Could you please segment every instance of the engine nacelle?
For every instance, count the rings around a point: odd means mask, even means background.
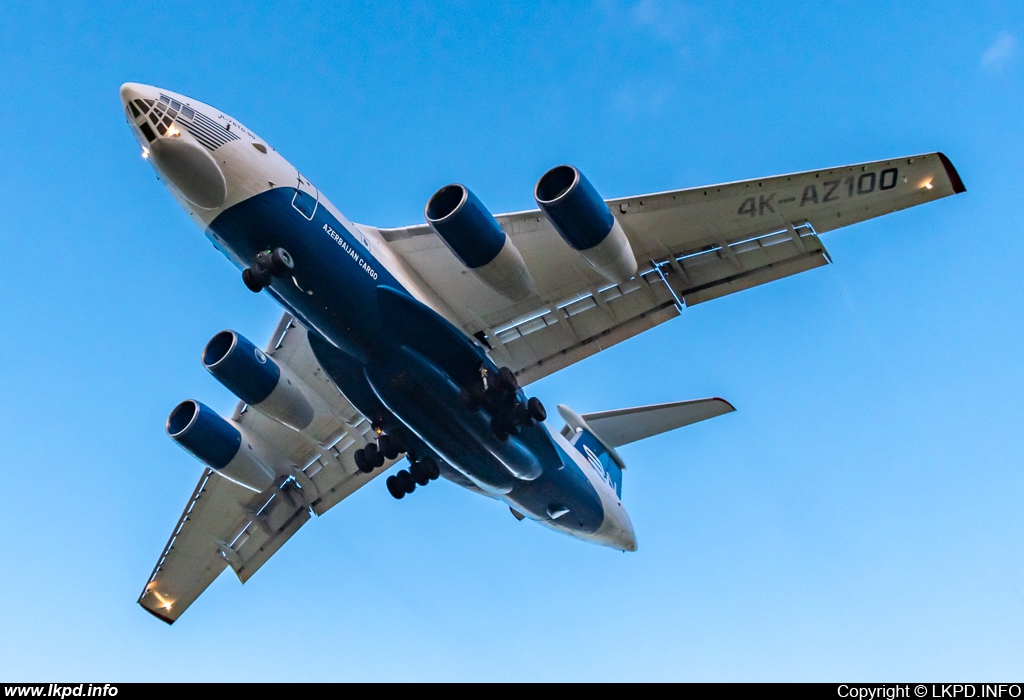
[[[203,364],[222,384],[252,408],[296,430],[305,432],[318,442],[328,439],[332,420],[331,411],[326,401],[287,368],[279,364],[243,336],[232,330],[226,330],[217,334],[207,343],[202,355]]]
[[[533,281],[518,250],[490,213],[473,193],[461,184],[451,184],[440,189],[429,199],[425,209],[425,217],[430,226],[441,238],[457,258],[488,285],[512,301],[521,301],[534,292]]]
[[[260,459],[252,443],[235,424],[225,419],[205,405],[193,400],[187,400],[176,406],[168,418],[166,428],[168,435],[186,450],[220,475],[251,490],[261,492],[270,487],[274,479],[274,470]]]
[[[598,272],[608,280],[618,283],[624,282],[636,275],[638,267],[633,251],[620,225],[605,202],[581,172],[573,166],[563,165],[551,169],[541,177],[535,188],[535,201],[564,240]]]

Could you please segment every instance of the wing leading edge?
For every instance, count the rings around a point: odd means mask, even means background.
[[[329,400],[338,425],[328,448],[240,403],[232,419],[276,448],[289,467],[279,472],[273,488],[259,495],[205,469],[138,601],[143,608],[166,623],[173,623],[228,566],[244,584],[313,514],[321,515],[385,470],[376,470],[370,475],[359,472],[353,460],[354,451],[372,440],[372,427],[341,395],[326,376],[309,347],[305,330],[285,313],[266,351]]]

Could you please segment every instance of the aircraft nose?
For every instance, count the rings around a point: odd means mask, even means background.
[[[190,125],[197,114],[196,110],[174,99],[173,93],[166,95],[158,88],[137,83],[124,83],[120,89],[120,97],[131,124],[144,149],[144,156],[149,157],[163,179],[175,189],[187,200],[198,207],[209,209],[221,206],[227,197],[227,183],[224,173],[206,148],[190,134]],[[186,120],[179,129],[178,119]]]
[[[153,99],[156,91],[152,86],[136,83],[126,82],[120,88],[120,98],[123,105],[127,105],[130,102],[136,99],[144,99],[148,98]]]

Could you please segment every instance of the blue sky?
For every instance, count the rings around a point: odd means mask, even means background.
[[[0,455],[5,497],[0,520],[0,677],[10,680],[870,680],[1015,678],[1024,672],[1024,413],[1021,190],[1024,7],[1013,2],[801,3],[604,1],[590,3],[305,4],[255,3],[9,3],[0,30],[0,147],[4,317]],[[160,85],[216,105],[267,139],[354,220],[379,225],[419,223],[429,194],[450,181],[466,182],[495,212],[532,207],[532,184],[551,165],[571,161],[609,198],[942,149],[962,174],[969,193],[826,235],[835,265],[686,310],[682,317],[534,385],[532,394],[585,411],[717,395],[739,408],[731,415],[625,448],[624,497],[640,540],[637,554],[620,554],[515,521],[504,507],[442,482],[397,503],[377,481],[305,528],[244,587],[228,572],[171,628],[155,620],[134,603],[202,469],[162,431],[167,412],[191,396],[227,413],[235,402],[200,366],[199,353],[208,337],[228,326],[261,343],[280,315],[270,297],[251,295],[143,164],[119,107],[117,89],[126,80]]]

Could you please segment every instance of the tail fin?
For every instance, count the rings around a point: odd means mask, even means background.
[[[626,467],[614,448],[734,411],[734,407],[722,398],[710,398],[590,413],[581,415],[564,405],[558,405],[559,413],[567,423],[562,433],[606,478],[621,498],[622,469]]]
[[[609,446],[587,426],[585,421],[581,421],[569,429],[573,422],[570,417],[566,415],[567,408],[560,405],[559,410],[568,423],[564,432],[571,431],[566,437],[569,441],[591,464],[597,472],[612,487],[619,498],[621,497],[623,463],[613,448]]]

